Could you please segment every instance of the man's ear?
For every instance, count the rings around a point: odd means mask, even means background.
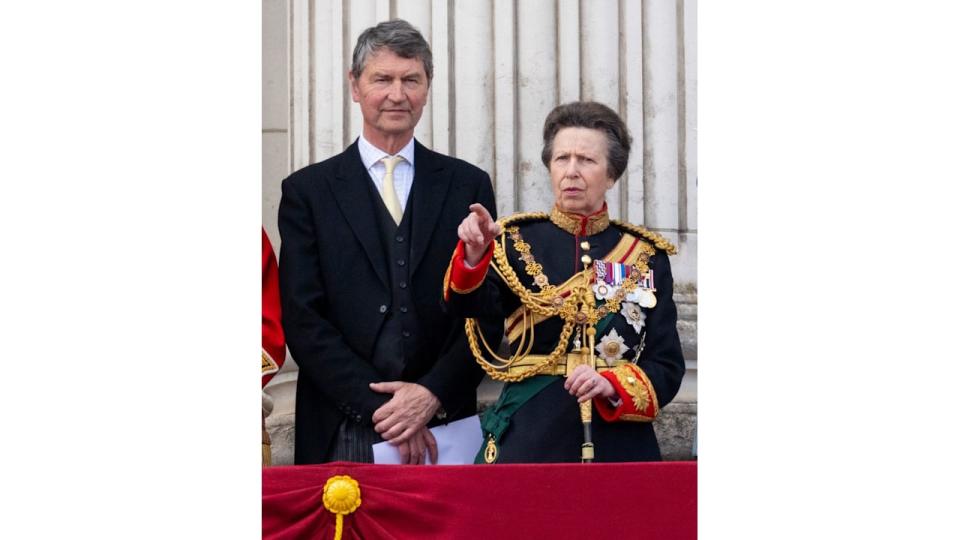
[[[358,82],[355,78],[351,70],[348,70],[348,73],[347,73],[352,100],[359,103],[360,97],[358,85]]]

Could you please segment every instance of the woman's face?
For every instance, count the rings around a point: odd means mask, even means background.
[[[588,215],[600,210],[603,206],[606,192],[614,185],[615,179],[609,177],[607,163],[607,140],[602,131],[581,127],[567,127],[559,130],[555,136],[549,168],[556,204],[563,211]]]

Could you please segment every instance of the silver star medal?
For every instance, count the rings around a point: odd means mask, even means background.
[[[621,308],[620,313],[634,329],[639,334],[645,322],[646,315],[638,304],[631,302],[623,302]]]
[[[615,361],[621,359],[624,353],[630,349],[625,346],[623,337],[619,336],[615,329],[611,329],[609,333],[603,336],[596,348],[597,351],[608,367],[613,366]]]

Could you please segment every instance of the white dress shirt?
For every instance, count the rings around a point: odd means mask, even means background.
[[[405,211],[407,202],[414,178],[414,137],[396,154],[401,156],[405,159],[396,165],[393,172],[394,185],[397,197],[402,211]],[[358,147],[363,164],[368,172],[378,191],[382,194],[383,180],[386,171],[384,163],[380,160],[386,157],[393,157],[389,154],[367,141],[361,133],[358,143]]]

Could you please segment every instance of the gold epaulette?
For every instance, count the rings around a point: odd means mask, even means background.
[[[520,212],[499,219],[498,222],[504,230],[508,226],[522,222],[536,220],[540,219],[544,220],[549,219],[549,214],[542,212]]]
[[[610,220],[614,225],[644,238],[652,242],[656,248],[663,250],[670,255],[677,255],[677,248],[666,239],[657,233],[651,231],[644,227],[635,225],[618,220]]]

